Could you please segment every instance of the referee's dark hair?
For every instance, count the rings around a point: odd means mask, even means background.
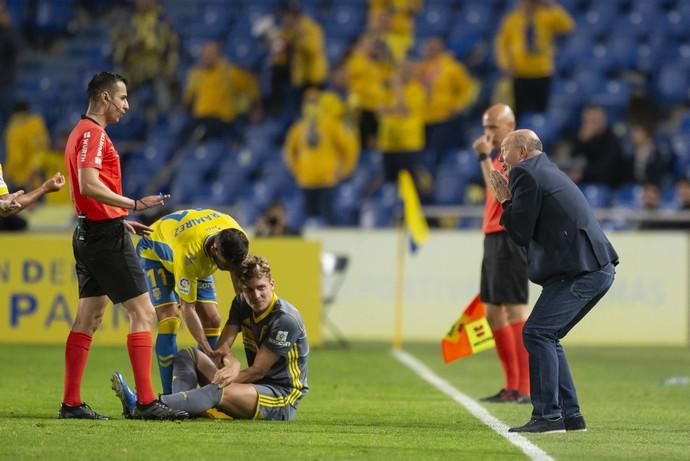
[[[119,81],[127,85],[127,80],[120,74],[108,72],[99,72],[92,77],[88,84],[87,91],[89,101],[97,101],[100,94],[104,91],[111,90]]]
[[[215,245],[218,252],[224,260],[234,265],[238,265],[242,263],[247,256],[249,243],[245,234],[241,231],[237,229],[224,229],[216,236]]]

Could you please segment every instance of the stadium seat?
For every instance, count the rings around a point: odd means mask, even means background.
[[[636,208],[639,201],[640,191],[640,186],[636,184],[626,184],[619,187],[615,192],[613,196],[612,205],[615,206],[629,208]]]
[[[453,172],[456,176],[456,180],[468,182],[481,179],[481,170],[475,154],[468,150],[459,150],[446,155],[442,159],[436,173],[438,175],[445,171]]]
[[[688,70],[680,66],[667,65],[660,69],[656,77],[655,94],[659,104],[667,107],[676,104],[684,104],[688,99],[688,88],[690,88],[690,79],[688,75]]]
[[[614,35],[609,37],[607,43],[609,59],[613,61],[613,67],[617,70],[634,70],[636,63],[636,50],[638,43],[634,38],[628,35],[624,36],[618,36]]]
[[[337,210],[333,217],[333,224],[337,226],[356,226],[359,221],[359,208],[361,197],[356,187],[350,182],[345,182],[338,186],[336,190],[333,206],[334,210]]]
[[[447,4],[440,2],[426,4],[423,11],[418,14],[416,18],[415,33],[417,37],[423,37],[440,36],[445,37],[449,30],[451,15],[451,11]]]
[[[538,135],[544,145],[544,149],[548,152],[552,144],[556,139],[557,130],[554,127],[553,123],[545,113],[525,113],[520,118],[518,124],[521,128],[530,129]]]
[[[380,228],[391,227],[394,223],[394,211],[395,205],[380,199],[371,198],[364,201],[361,209],[359,225],[364,228]]]
[[[361,31],[366,22],[365,10],[355,5],[345,2],[336,2],[330,9],[323,22],[324,31],[327,31],[328,36],[337,37],[344,39],[349,39]]]
[[[465,181],[459,178],[457,171],[446,169],[441,169],[436,175],[433,185],[433,202],[438,205],[459,205],[464,203],[465,185]]]
[[[68,26],[74,15],[74,0],[65,0],[58,2],[47,0],[37,0],[34,7],[33,23],[33,27],[36,33],[40,34],[51,35],[59,34],[67,32]]]
[[[591,207],[596,208],[607,208],[611,199],[611,191],[609,187],[603,184],[590,183],[588,184],[581,184],[580,188]]]

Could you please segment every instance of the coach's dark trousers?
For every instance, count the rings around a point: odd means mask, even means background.
[[[557,418],[561,416],[580,416],[580,410],[575,387],[564,351],[559,341],[597,304],[613,283],[615,273],[613,265],[609,264],[598,271],[587,273],[571,278],[549,282],[543,286],[542,292],[525,324],[523,331],[524,343],[529,355],[531,398],[533,409],[532,418]]]

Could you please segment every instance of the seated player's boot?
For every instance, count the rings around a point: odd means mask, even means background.
[[[70,406],[62,403],[58,413],[58,419],[83,419],[104,420],[108,420],[109,418],[94,411],[89,405],[83,402],[78,406]]]
[[[150,403],[145,405],[138,403],[135,406],[132,412],[132,418],[138,419],[157,420],[180,420],[189,418],[190,416],[187,412],[179,410],[174,410],[160,400],[157,399]]]
[[[137,398],[136,393],[128,386],[120,372],[114,372],[111,379],[112,388],[122,405],[123,415],[126,418],[132,418],[132,412],[136,406]]]

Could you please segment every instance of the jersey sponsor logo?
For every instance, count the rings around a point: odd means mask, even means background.
[[[273,344],[283,347],[288,347],[292,344],[287,340],[288,335],[288,331],[279,331],[275,333],[275,338],[271,338],[269,337],[268,341]]]
[[[185,295],[189,295],[191,287],[191,283],[189,279],[185,278],[180,278],[180,279],[178,283],[178,288],[181,294]]]
[[[100,137],[96,155],[95,160],[95,164],[97,165],[101,165],[102,163],[102,152],[105,141],[105,133],[103,132]]]
[[[91,132],[90,131],[86,131],[83,135],[81,151],[80,152],[80,162],[85,162],[86,160],[87,153],[88,149],[89,140],[91,136]]]

